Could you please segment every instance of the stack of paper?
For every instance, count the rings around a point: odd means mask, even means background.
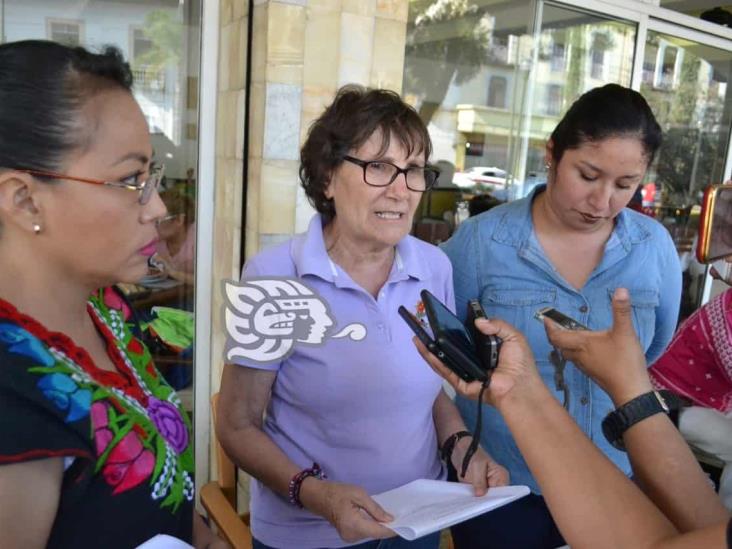
[[[485,496],[475,497],[472,485],[454,482],[420,479],[386,492],[371,497],[396,519],[384,525],[405,539],[412,540],[443,529],[504,505],[529,494],[530,490],[527,486],[510,486],[490,488]]]

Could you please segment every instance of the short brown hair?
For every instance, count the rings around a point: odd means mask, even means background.
[[[380,130],[383,140],[379,153],[383,154],[389,147],[391,136],[395,137],[410,155],[414,152],[424,152],[425,161],[429,158],[432,148],[430,137],[426,127],[415,110],[403,101],[398,94],[390,90],[365,88],[357,85],[346,85],[339,89],[334,100],[311,126],[306,140],[302,148],[299,175],[302,186],[311,204],[328,223],[336,216],[333,200],[326,198],[325,191],[332,173],[344,161],[344,156],[367,141],[375,131]]]

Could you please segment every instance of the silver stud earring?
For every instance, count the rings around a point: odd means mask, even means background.
[[[33,227],[34,232],[36,235],[40,234],[40,233],[42,229],[40,224],[34,222]]]
[[[547,162],[546,164],[545,162],[545,169],[549,170],[551,167],[551,163]]]

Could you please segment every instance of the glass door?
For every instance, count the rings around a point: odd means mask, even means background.
[[[630,86],[631,82],[637,27],[635,22],[618,19],[592,12],[544,2],[541,9],[539,32],[535,34],[534,54],[530,81],[527,85],[521,123],[512,148],[511,171],[515,176],[508,199],[524,197],[539,183],[545,182],[547,176],[544,159],[546,141],[564,113],[578,96],[592,88],[610,83]]]
[[[664,224],[670,232],[677,246],[684,273],[681,318],[687,317],[702,302],[707,268],[695,260],[694,253],[702,194],[706,185],[723,182],[725,175],[725,161],[728,153],[730,126],[732,122],[732,94],[729,85],[732,69],[732,43],[726,44],[720,39],[694,35],[684,29],[677,29],[670,25],[651,21],[646,37],[640,79],[640,90],[651,106],[663,130],[664,141],[643,188],[644,211]]]

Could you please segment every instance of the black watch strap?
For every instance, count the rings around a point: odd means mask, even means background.
[[[668,391],[650,391],[631,400],[608,414],[602,422],[602,430],[605,437],[615,448],[625,452],[623,435],[627,429],[646,418],[661,412],[668,414],[672,409],[677,409],[681,403],[680,399]]]
[[[472,436],[472,433],[466,430],[462,430],[452,434],[443,444],[440,453],[442,460],[446,462],[450,464],[452,453],[457,442],[462,438],[468,436]]]

